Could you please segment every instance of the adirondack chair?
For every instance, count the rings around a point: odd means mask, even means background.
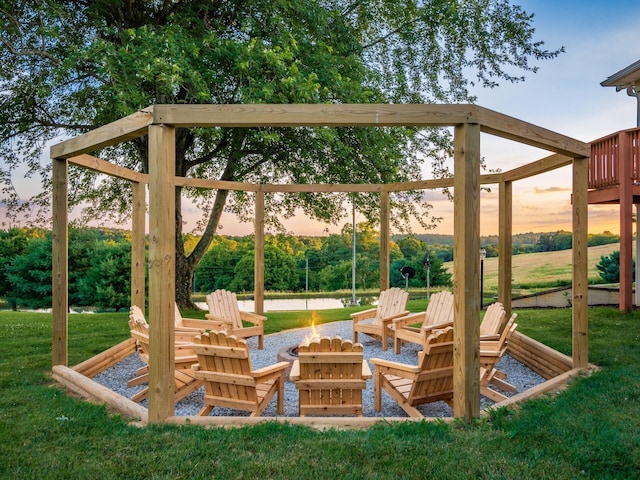
[[[411,417],[423,418],[423,414],[415,407],[425,403],[442,400],[451,405],[453,398],[453,327],[447,327],[443,330],[437,330],[426,339],[423,350],[418,355],[418,366],[413,366],[372,357],[370,361],[374,366],[374,409],[379,412],[382,408],[382,390],[384,389],[400,406]]]
[[[416,313],[395,319],[390,326],[394,336],[394,349],[396,354],[400,353],[402,342],[408,342],[423,345],[428,335],[436,328],[442,329],[453,325],[454,297],[452,293],[448,291],[443,291],[434,294],[431,296],[425,312]],[[422,325],[419,327],[411,326],[418,323]]]
[[[359,332],[381,339],[382,345],[382,350],[386,351],[388,347],[388,337],[393,334],[389,327],[393,320],[409,313],[405,308],[408,300],[408,293],[399,288],[394,287],[381,292],[377,308],[363,311],[351,314],[353,325],[353,341],[357,342]]]
[[[506,312],[503,306],[500,302],[495,302],[488,307],[480,325],[480,340],[497,340],[499,339],[506,320]]]
[[[298,359],[292,368],[290,379],[294,381],[299,393],[299,415],[303,416],[316,414],[321,415],[343,415],[354,414],[362,417],[362,392],[366,385],[366,378],[371,378],[371,372],[363,357],[363,346],[358,343],[354,344],[349,340],[344,341],[339,337],[330,338],[324,337],[319,340],[298,346]]]
[[[204,382],[205,391],[204,400],[205,405],[197,415],[206,416],[216,407],[227,407],[251,412],[251,416],[260,416],[271,399],[277,393],[277,414],[283,414],[284,396],[285,369],[289,366],[289,362],[281,362],[256,370],[252,370],[247,341],[222,331],[211,331],[195,337],[193,347],[199,362],[193,366],[194,376]]]
[[[264,323],[266,317],[253,313],[241,311],[238,306],[237,298],[235,293],[220,289],[213,292],[206,296],[206,300],[209,311],[205,316],[208,320],[212,320],[229,333],[244,339],[256,336],[258,337],[258,349],[264,349]],[[247,327],[243,326],[243,321],[253,324]]]
[[[195,378],[191,366],[198,362],[190,342],[194,335],[183,335],[177,332],[175,343],[175,401],[178,401],[202,386],[202,382]],[[137,347],[140,358],[146,365],[136,370],[135,375],[128,383],[129,387],[143,384],[148,382],[149,342],[149,327],[141,309],[135,305],[130,308],[129,324],[132,338],[136,340]],[[131,400],[139,402],[148,397],[148,387],[132,396]]]
[[[517,388],[505,381],[506,374],[495,367],[506,351],[509,339],[518,326],[515,322],[517,314],[513,313],[507,322],[498,340],[481,340],[480,345],[480,390],[481,394],[497,402],[502,401],[508,397],[490,388],[491,385],[505,392],[516,392]]]

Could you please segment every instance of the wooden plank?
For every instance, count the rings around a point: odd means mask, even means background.
[[[178,127],[203,127],[210,126],[235,127],[280,126],[448,126],[477,121],[478,112],[481,107],[466,104],[458,105],[410,104],[284,104],[179,105],[155,105],[153,109],[154,124],[168,124]]]
[[[454,270],[453,274],[455,306],[454,315],[454,393],[453,404],[454,416],[470,421],[480,415],[479,355],[479,308],[480,294],[479,290],[480,206],[480,129],[477,123],[454,127]]]
[[[90,378],[103,371],[109,368],[136,351],[136,344],[134,338],[130,338],[74,366],[73,369],[80,374]]]
[[[112,163],[87,154],[84,154],[68,158],[69,163],[77,166],[86,168],[106,175],[131,181],[133,182],[148,183],[149,179],[149,176],[131,169],[117,165]]]
[[[240,182],[226,181],[210,179],[192,178],[176,176],[175,181],[176,186],[209,189],[231,190],[242,191],[247,191],[254,192],[259,191],[261,186],[257,184],[244,183]]]
[[[145,306],[145,284],[146,280],[145,245],[146,201],[146,185],[143,183],[133,183],[132,188],[133,195],[132,202],[132,216],[131,220],[132,230],[131,253],[131,304],[140,307],[144,312]]]
[[[388,289],[390,284],[389,276],[390,260],[389,244],[390,240],[390,197],[389,192],[381,192],[380,205],[380,291],[384,291]]]
[[[147,133],[147,127],[152,123],[154,107],[149,107],[133,114],[97,128],[89,132],[51,146],[50,153],[52,158],[67,158],[86,153],[94,152],[102,148],[140,137]]]
[[[53,379],[75,393],[94,401],[106,403],[120,412],[132,418],[136,418],[146,423],[148,419],[148,414],[147,409],[139,405],[127,398],[94,381],[87,378],[81,374],[67,367],[61,365],[57,365],[52,368]]]
[[[264,314],[264,235],[265,237],[264,203],[265,199],[264,192],[257,192],[255,196],[255,218],[254,222],[255,242],[254,273],[254,312],[259,315]]]
[[[175,389],[174,370],[175,264],[175,188],[173,182],[175,171],[175,129],[167,126],[149,126],[149,168],[150,172],[149,195],[149,333],[150,340],[149,379],[149,422],[161,422],[174,413],[174,393]]]
[[[586,368],[588,364],[588,205],[587,201],[588,169],[588,158],[573,159],[573,223],[572,262],[573,266],[572,281],[572,354],[574,368]]]
[[[590,145],[572,138],[515,118],[479,106],[479,120],[482,132],[487,133],[568,156],[574,158],[585,158],[590,156]]]
[[[513,222],[512,209],[513,200],[512,197],[512,182],[505,181],[500,183],[499,192],[499,235],[498,296],[498,300],[503,306],[508,319],[511,315],[512,281],[512,226]]]
[[[502,175],[504,181],[515,181],[520,180],[551,171],[571,164],[573,160],[572,157],[559,154],[554,154],[552,155],[541,159],[513,169],[506,171]]]
[[[67,196],[68,192],[68,166],[66,160],[53,158],[52,170],[52,212],[53,220],[52,245],[52,365],[68,365],[68,212]]]

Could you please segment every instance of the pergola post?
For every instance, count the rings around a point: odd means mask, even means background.
[[[175,342],[174,338],[175,266],[175,127],[163,125],[150,125],[149,130],[149,263],[149,383],[149,422],[162,422],[174,413],[174,395],[175,385],[174,374]]]
[[[134,182],[132,185],[133,198],[132,199],[132,234],[131,259],[131,304],[140,307],[144,312],[145,306],[145,231],[146,184],[141,182]]]
[[[503,304],[508,318],[511,314],[512,286],[512,181],[502,181],[499,186],[499,230],[498,283],[498,301]]]
[[[588,368],[588,232],[588,175],[589,157],[573,159],[573,222],[572,251],[573,275],[572,283],[573,287],[572,296],[572,356],[574,368]]]
[[[264,208],[265,196],[263,191],[257,191],[255,197],[255,222],[254,229],[255,233],[254,268],[254,313],[261,315],[264,313],[264,241],[265,237],[264,230]]]
[[[620,132],[618,136],[618,166],[619,170],[620,232],[620,271],[619,310],[624,313],[631,310],[633,304],[632,291],[633,274],[632,270],[633,254],[632,242],[633,238],[632,220],[633,212],[633,177],[632,173],[633,165],[633,159],[631,154],[630,139],[626,132]]]
[[[463,124],[455,127],[454,132],[454,294],[455,301],[454,316],[454,416],[469,421],[480,416],[479,359],[479,310],[480,294],[479,290],[480,206],[480,127],[476,124]]]
[[[52,365],[61,365],[68,366],[68,215],[67,211],[68,179],[68,165],[67,160],[54,158],[52,166],[52,219],[53,223],[52,240]]]
[[[380,201],[380,292],[388,289],[390,285],[389,272],[390,264],[389,260],[390,220],[390,195],[388,191],[382,191]]]

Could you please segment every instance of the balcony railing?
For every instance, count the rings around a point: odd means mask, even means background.
[[[616,132],[591,143],[591,156],[589,170],[589,189],[601,189],[619,185],[621,172],[626,171],[631,175],[632,182],[640,181],[640,128]]]

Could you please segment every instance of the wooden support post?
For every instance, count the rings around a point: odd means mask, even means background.
[[[132,184],[133,195],[132,204],[132,239],[131,262],[131,304],[136,305],[144,311],[145,307],[145,227],[146,205],[146,183],[136,182]]]
[[[68,165],[66,160],[53,158],[52,170],[52,215],[53,219],[52,246],[52,365],[61,365],[68,366],[68,218],[67,214],[68,176]]]
[[[512,188],[512,182],[508,181],[501,181],[499,188],[499,241],[498,294],[498,301],[502,303],[509,319],[511,313],[512,285]]]
[[[175,388],[174,371],[175,343],[174,339],[175,265],[175,188],[174,184],[175,168],[175,128],[168,126],[152,124],[149,128],[149,173],[150,177],[149,212],[149,346],[149,422],[162,422],[174,413],[174,392]]]
[[[627,312],[631,310],[633,302],[632,293],[632,288],[633,276],[632,272],[633,250],[632,246],[633,236],[632,228],[633,204],[632,165],[631,150],[629,135],[625,132],[620,132],[618,136],[618,157],[620,193],[620,291],[619,310],[622,312]]]
[[[389,253],[390,231],[390,195],[388,191],[381,192],[380,219],[380,292],[388,289],[390,285],[389,272],[390,264]]]
[[[574,368],[586,368],[588,364],[588,223],[588,170],[589,158],[574,159],[573,166],[573,228],[572,251],[573,274],[572,301],[572,356]]]
[[[255,247],[254,270],[254,310],[256,314],[262,315],[264,312],[264,239],[265,235],[264,230],[264,208],[265,196],[263,191],[256,192],[255,205]]]
[[[469,421],[480,416],[479,353],[479,310],[480,294],[479,290],[480,246],[479,220],[480,212],[480,129],[478,124],[457,125],[454,130],[454,293],[455,300],[454,319],[454,416]]]

